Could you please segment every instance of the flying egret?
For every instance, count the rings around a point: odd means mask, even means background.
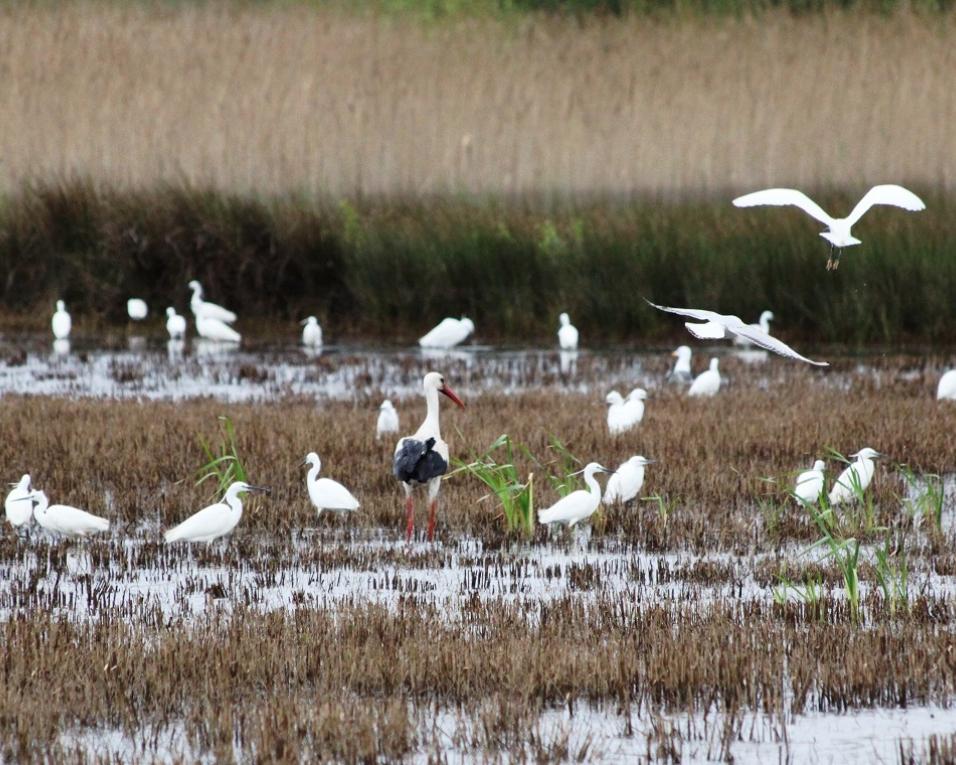
[[[575,475],[583,472],[587,490],[577,490],[560,499],[551,507],[538,511],[538,519],[540,524],[562,523],[572,527],[579,522],[589,517],[596,511],[600,504],[602,495],[600,486],[595,478],[597,472],[614,473],[596,462],[591,462],[582,471],[578,471]]]
[[[127,312],[130,319],[138,321],[146,318],[148,314],[148,308],[146,303],[142,299],[136,298],[132,298],[127,301]]]
[[[795,482],[794,494],[800,503],[808,505],[816,504],[824,489],[824,470],[825,464],[823,460],[816,460],[811,469],[800,473]]]
[[[665,307],[646,301],[652,306],[662,311],[692,318],[704,323],[685,322],[686,327],[692,335],[699,339],[723,339],[731,335],[741,336],[758,346],[783,356],[819,366],[829,366],[827,362],[813,361],[795,352],[792,348],[753,325],[744,324],[737,316],[719,314],[713,311],[698,309]]]
[[[668,380],[673,382],[688,383],[692,382],[693,378],[691,367],[691,361],[692,353],[690,348],[683,344],[670,354],[677,359],[672,370],[668,375]]]
[[[448,317],[444,319],[435,327],[419,339],[419,343],[422,348],[451,348],[463,342],[468,336],[474,332],[474,325],[471,319],[464,317],[457,319]]]
[[[645,410],[645,406],[644,402],[647,398],[647,394],[645,390],[641,388],[636,388],[631,391],[626,398],[624,407],[629,428],[641,423]]]
[[[866,490],[871,482],[875,471],[874,459],[878,458],[883,455],[873,449],[868,447],[850,456],[856,458],[840,475],[829,492],[829,501],[831,506],[854,500]]]
[[[606,403],[608,404],[607,423],[610,434],[615,435],[625,432],[631,425],[628,414],[625,400],[618,391],[612,390],[606,397]]]
[[[306,457],[303,466],[307,464],[312,466],[308,472],[306,482],[309,496],[312,503],[320,516],[324,510],[343,511],[355,511],[360,505],[359,501],[340,483],[331,479],[318,477],[322,463],[316,452],[310,452]]]
[[[5,500],[5,512],[8,522],[15,527],[19,527],[29,522],[33,514],[33,506],[32,502],[33,494],[30,488],[31,479],[29,474],[24,474],[20,480],[8,494]]]
[[[48,498],[43,491],[33,492],[34,516],[39,525],[50,532],[69,537],[85,537],[91,533],[108,531],[111,521],[77,508],[65,505],[48,505]]]
[[[238,481],[232,483],[226,491],[223,500],[200,510],[173,528],[166,531],[164,535],[165,542],[170,543],[182,540],[190,542],[210,542],[233,531],[241,519],[243,507],[239,494],[258,492],[269,493],[269,488],[251,485],[245,482]]]
[[[770,321],[774,319],[774,315],[770,310],[766,310],[761,313],[757,323],[748,325],[750,328],[759,330],[765,334],[769,335],[769,329]],[[752,342],[748,339],[740,335],[733,335],[733,344],[746,347],[752,346]]]
[[[414,531],[414,500],[412,493],[416,486],[426,485],[429,503],[429,514],[427,538],[433,540],[441,476],[447,471],[449,456],[448,444],[441,439],[439,419],[439,392],[449,398],[462,409],[464,404],[445,382],[444,377],[436,372],[430,372],[423,378],[423,389],[426,402],[426,418],[415,433],[398,441],[393,457],[393,473],[402,483],[406,498],[406,538],[410,541]]]
[[[398,432],[400,426],[398,413],[389,399],[385,399],[379,408],[379,413],[376,425],[376,441],[383,435]]]
[[[72,324],[70,314],[66,311],[64,300],[57,300],[56,305],[56,311],[52,317],[51,323],[53,334],[56,339],[67,339],[70,335]]]
[[[939,381],[937,391],[937,400],[956,400],[956,370],[951,370],[943,374]]]
[[[301,322],[303,326],[302,337],[302,344],[308,347],[319,347],[323,345],[323,337],[322,330],[315,316],[310,316]]]
[[[195,319],[196,327],[198,335],[205,339],[217,342],[230,343],[239,343],[241,340],[241,335],[234,329],[218,319],[209,317],[204,315],[197,315]]]
[[[709,397],[716,395],[719,391],[721,383],[721,378],[718,367],[719,362],[717,358],[712,358],[708,369],[696,377],[688,390],[688,395],[698,397],[698,396]]]
[[[605,504],[620,503],[627,503],[636,497],[643,487],[646,465],[652,464],[656,461],[636,454],[620,465],[608,481],[603,500]]]
[[[775,188],[754,192],[734,199],[733,204],[738,207],[767,206],[795,206],[827,226],[828,230],[819,234],[831,243],[831,250],[827,265],[827,270],[837,270],[843,248],[859,244],[860,240],[851,235],[851,227],[872,207],[878,205],[894,206],[910,211],[920,211],[926,209],[923,201],[910,191],[898,185],[887,184],[874,186],[861,199],[846,218],[833,218],[807,196],[798,190],[783,188]]]
[[[570,323],[570,319],[568,313],[561,313],[559,317],[560,327],[558,331],[558,335],[559,345],[562,350],[574,350],[578,348],[579,334],[578,329]]]
[[[185,318],[177,313],[173,307],[167,307],[166,312],[167,317],[166,324],[166,328],[170,338],[175,340],[182,339],[185,334],[187,326]]]
[[[188,286],[192,291],[192,296],[190,302],[190,306],[193,313],[197,320],[202,316],[207,318],[216,319],[221,322],[228,324],[235,322],[237,317],[235,313],[216,304],[203,300],[203,289],[200,283],[195,280],[188,282]]]

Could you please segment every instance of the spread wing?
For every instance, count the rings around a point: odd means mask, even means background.
[[[819,366],[829,366],[828,362],[813,361],[799,354],[781,341],[764,332],[758,327],[743,324],[732,329],[734,333],[765,349],[786,357]]]
[[[895,206],[910,211],[919,211],[925,209],[925,205],[921,199],[908,190],[901,186],[892,184],[886,184],[872,187],[857,204],[847,219],[847,223],[851,226],[861,218],[872,206],[879,205]]]
[[[722,339],[726,337],[726,330],[723,324],[715,321],[711,321],[701,324],[690,322],[685,322],[685,326],[692,335],[699,339]]]
[[[701,322],[715,322],[721,324],[726,324],[729,319],[736,319],[736,317],[730,317],[719,314],[715,312],[701,309],[681,308],[667,307],[655,304],[645,298],[645,302],[658,310],[688,317]]]
[[[831,226],[834,220],[821,207],[802,192],[793,189],[779,188],[774,188],[755,192],[734,199],[733,204],[738,207],[767,206],[795,206],[827,226]]]

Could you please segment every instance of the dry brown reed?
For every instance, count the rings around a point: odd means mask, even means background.
[[[308,5],[215,3],[139,4],[83,2],[66,4],[9,3],[0,8],[0,149],[3,188],[11,190],[28,180],[82,176],[120,186],[191,182],[233,191],[274,192],[298,191],[336,195],[446,192],[688,193],[778,185],[854,188],[890,180],[925,186],[952,186],[956,173],[956,112],[954,24],[952,17],[829,12],[800,17],[770,12],[757,19],[516,17],[508,21],[469,18],[424,25],[402,17],[361,15]]]

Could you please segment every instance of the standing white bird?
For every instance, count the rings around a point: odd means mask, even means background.
[[[951,370],[943,374],[939,381],[937,391],[937,400],[956,400],[956,370]]]
[[[310,316],[301,323],[304,325],[302,335],[302,344],[308,347],[318,347],[323,345],[323,338],[322,329],[315,316]]]
[[[457,319],[449,317],[444,319],[435,327],[419,339],[420,346],[424,348],[451,348],[463,342],[474,330],[474,325],[471,319],[464,317]]]
[[[606,403],[608,404],[607,423],[610,434],[615,435],[625,432],[631,425],[628,414],[625,400],[618,391],[612,390],[606,397]]]
[[[827,362],[814,361],[804,357],[782,342],[768,334],[758,327],[745,324],[736,316],[719,314],[713,311],[698,309],[665,307],[646,301],[652,306],[662,311],[692,318],[704,323],[685,322],[685,326],[692,335],[699,339],[723,339],[733,335],[741,336],[756,345],[783,356],[819,366],[829,366]]]
[[[239,495],[243,493],[261,492],[268,493],[269,489],[238,481],[231,484],[226,491],[222,501],[203,508],[173,528],[166,531],[164,535],[165,542],[170,543],[181,540],[192,542],[210,542],[233,531],[242,517],[243,505]]]
[[[127,301],[127,312],[130,319],[138,321],[146,318],[148,314],[148,306],[142,299],[136,298],[132,298]]]
[[[5,512],[8,522],[15,527],[20,527],[29,521],[33,514],[33,505],[32,501],[33,495],[30,485],[31,479],[29,474],[24,474],[20,480],[8,494],[5,500]]]
[[[557,334],[558,334],[559,345],[562,350],[574,350],[578,348],[579,334],[578,329],[570,323],[570,319],[568,313],[561,313],[559,317],[560,327]]]
[[[738,207],[767,206],[795,206],[827,226],[828,230],[819,234],[831,244],[830,258],[827,263],[827,270],[837,270],[843,248],[859,244],[860,240],[851,235],[851,227],[872,207],[878,205],[894,206],[910,211],[920,211],[925,209],[925,205],[921,199],[908,190],[898,185],[887,184],[874,186],[861,199],[846,218],[833,218],[805,194],[797,190],[784,188],[775,188],[754,192],[734,199],[733,204]]]
[[[182,339],[185,334],[187,326],[185,318],[177,313],[173,307],[167,307],[166,312],[167,317],[166,324],[166,328],[170,338],[175,340]]]
[[[591,462],[584,469],[575,474],[583,472],[587,490],[577,490],[560,499],[551,507],[538,511],[538,519],[540,524],[562,523],[572,527],[579,522],[591,516],[597,509],[601,502],[601,488],[594,476],[598,472],[614,473],[596,462]]]
[[[634,388],[628,395],[625,401],[625,411],[630,427],[640,424],[643,418],[645,410],[645,406],[644,402],[647,398],[647,394],[645,390],[641,388]]]
[[[668,380],[673,382],[686,383],[692,382],[693,378],[691,363],[692,351],[687,345],[681,345],[671,355],[677,359],[672,370],[668,375]]]
[[[309,496],[312,503],[320,516],[324,510],[345,511],[355,511],[360,505],[359,501],[340,483],[328,478],[318,478],[322,462],[316,452],[310,452],[306,457],[303,465],[310,464],[311,468],[308,472],[306,482]]]
[[[239,343],[241,340],[241,335],[234,329],[218,319],[209,317],[204,315],[197,315],[195,320],[196,324],[197,334],[202,338],[218,342],[233,343]]]
[[[386,398],[379,408],[379,413],[376,425],[376,439],[378,439],[383,435],[398,432],[400,426],[398,413],[390,400]]]
[[[883,455],[873,449],[867,447],[850,456],[856,458],[840,475],[829,492],[829,501],[831,506],[854,500],[866,490],[871,482],[876,469],[873,460]]]
[[[652,464],[656,461],[636,454],[620,465],[608,481],[603,500],[605,504],[611,504],[616,502],[627,503],[636,497],[643,487],[646,465]]]
[[[84,537],[91,533],[108,531],[110,524],[109,520],[74,507],[63,505],[48,505],[48,498],[42,490],[33,493],[34,516],[39,525],[48,531],[69,537]]]
[[[437,507],[437,497],[440,489],[441,477],[447,470],[449,457],[448,444],[441,439],[439,417],[439,393],[449,398],[462,409],[464,404],[445,382],[443,376],[436,372],[430,372],[423,378],[423,388],[426,401],[426,417],[419,429],[411,436],[400,439],[396,446],[393,461],[393,473],[402,483],[406,498],[406,537],[409,542],[414,532],[414,500],[412,493],[415,487],[426,485],[429,503],[429,514],[427,538],[433,540]]]
[[[203,300],[203,289],[198,281],[193,280],[187,285],[193,292],[190,302],[190,306],[193,313],[197,320],[202,316],[207,318],[216,319],[221,322],[228,324],[235,322],[237,317],[235,313],[216,304]]]
[[[765,334],[769,335],[769,329],[770,321],[774,319],[774,314],[768,310],[764,310],[761,314],[756,324],[749,325],[750,328],[759,330]],[[748,339],[740,335],[733,335],[733,341],[735,345],[747,347],[751,346],[752,342]]]
[[[52,317],[51,323],[53,334],[56,339],[65,339],[69,337],[72,325],[70,314],[66,311],[64,300],[58,300],[56,303],[56,310]]]
[[[824,489],[824,470],[825,464],[823,460],[816,460],[812,468],[799,474],[796,480],[793,494],[801,504],[815,505]]]
[[[703,396],[708,397],[716,395],[719,391],[721,383],[721,378],[718,368],[718,358],[711,358],[709,369],[696,377],[688,390],[688,396]]]

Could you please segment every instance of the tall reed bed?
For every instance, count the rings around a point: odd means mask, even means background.
[[[900,12],[884,15],[855,11],[797,15],[771,10],[755,19],[684,14],[453,14],[436,23],[423,23],[421,14],[361,13],[317,3],[73,3],[5,3],[0,10],[0,157],[0,184],[9,191],[23,182],[80,173],[100,181],[141,186],[182,180],[230,191],[331,193],[335,195],[422,194],[441,192],[590,194],[596,191],[670,195],[776,185],[852,188],[892,180],[926,186],[952,186],[956,175],[956,113],[954,16]]]

